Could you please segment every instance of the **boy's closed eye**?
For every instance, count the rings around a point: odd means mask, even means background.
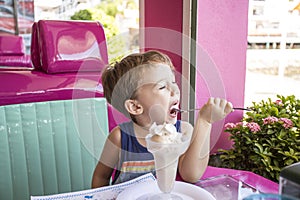
[[[176,82],[173,82],[169,83],[162,83],[158,84],[158,88],[161,90],[168,88],[172,88],[177,87],[177,83]]]
[[[166,86],[164,85],[162,85],[158,88],[161,90],[166,88]]]
[[[161,82],[157,83],[157,88],[160,90],[165,89],[167,87],[167,83],[165,82]]]

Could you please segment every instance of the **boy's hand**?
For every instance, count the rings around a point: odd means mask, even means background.
[[[207,103],[203,106],[199,112],[199,117],[209,123],[213,123],[222,119],[226,117],[233,109],[233,107],[231,103],[224,99],[216,98],[210,98]]]

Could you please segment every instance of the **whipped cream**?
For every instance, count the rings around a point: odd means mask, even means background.
[[[183,142],[181,140],[181,135],[183,134],[178,133],[175,126],[173,124],[165,123],[161,125],[158,125],[154,122],[150,128],[149,131],[150,136],[152,141],[165,144],[179,143]]]

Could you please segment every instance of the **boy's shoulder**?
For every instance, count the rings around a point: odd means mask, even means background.
[[[113,143],[118,146],[121,146],[121,128],[118,126],[116,126],[116,127],[112,129],[108,136],[108,139]]]

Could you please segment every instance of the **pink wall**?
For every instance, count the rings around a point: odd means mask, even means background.
[[[244,106],[245,73],[246,59],[247,35],[248,0],[198,0],[197,39],[197,56],[196,69],[197,73],[196,98],[196,102],[197,106],[202,106],[210,96],[225,98],[232,102],[236,106]],[[178,71],[182,72],[181,67],[182,61],[181,57],[182,53],[182,20],[183,14],[182,9],[184,0],[144,0],[144,5],[145,45],[146,49],[157,49],[162,50],[168,53],[176,66]],[[211,145],[214,151],[220,148],[230,148],[231,144],[226,133],[222,133],[224,123],[236,121],[240,120],[243,112],[235,111],[228,116],[226,120],[214,124],[211,140]]]
[[[222,97],[232,102],[235,107],[242,107],[244,103],[245,75],[246,61],[248,10],[248,0],[198,0],[197,39],[197,73],[196,100],[198,107],[204,104],[209,96],[216,97]],[[211,144],[214,149],[223,148],[230,148],[231,144],[228,139],[228,133],[221,134],[225,122],[235,122],[240,120],[242,116],[242,111],[235,111],[228,116],[225,120],[214,124],[211,140]]]

